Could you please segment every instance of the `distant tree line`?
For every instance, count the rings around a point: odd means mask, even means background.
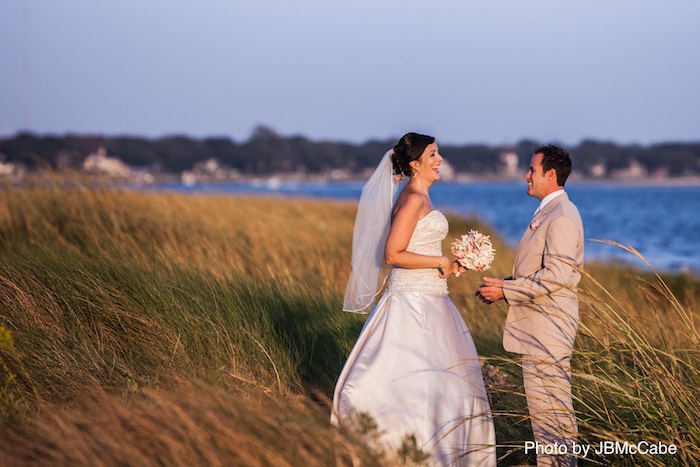
[[[85,135],[43,136],[25,132],[0,140],[0,162],[19,163],[31,169],[44,165],[57,169],[66,168],[78,168],[85,157],[103,146],[110,156],[119,158],[131,166],[147,168],[152,171],[177,173],[191,168],[198,162],[214,158],[222,165],[238,170],[243,174],[258,175],[285,172],[296,172],[309,174],[322,173],[335,169],[347,169],[351,172],[361,172],[375,167],[383,153],[394,144],[395,140],[373,140],[358,144],[328,141],[313,141],[303,136],[281,136],[267,127],[258,127],[248,140],[238,142],[226,137],[216,137],[197,139],[185,136],[171,136],[154,139],[126,136],[99,136]],[[603,176],[635,166],[650,175],[677,176],[700,176],[700,142],[688,143],[663,143],[645,146],[585,140],[578,145],[568,147],[574,159],[575,168],[584,176]],[[510,153],[517,155],[519,168],[526,167],[534,150],[540,142],[525,140],[513,145],[492,146],[479,144],[451,145],[441,144],[441,152],[456,171],[483,174],[497,174],[502,172],[504,163],[503,154]]]

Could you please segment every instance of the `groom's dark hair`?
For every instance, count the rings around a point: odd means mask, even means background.
[[[570,175],[572,166],[570,157],[567,151],[555,145],[543,145],[534,150],[534,155],[539,154],[543,155],[541,163],[543,169],[543,173],[545,173],[551,169],[555,170],[557,177],[557,185],[563,187],[569,175]]]

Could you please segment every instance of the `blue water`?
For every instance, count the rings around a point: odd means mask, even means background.
[[[700,186],[635,186],[578,182],[567,185],[569,196],[579,209],[584,223],[586,242],[586,259],[611,259],[643,266],[642,261],[619,248],[594,242],[590,239],[610,240],[636,248],[658,270],[700,272]],[[516,245],[539,203],[537,199],[527,196],[525,182],[483,182],[474,184],[437,183],[430,189],[434,206],[444,211],[466,215],[475,214],[489,223],[512,245]],[[347,200],[358,200],[363,182],[285,182],[276,184],[256,183],[227,183],[186,187],[180,184],[161,184],[152,189],[205,194],[225,193]]]

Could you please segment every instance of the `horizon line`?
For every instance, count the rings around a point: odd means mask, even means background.
[[[184,138],[194,140],[227,139],[235,144],[246,143],[255,140],[256,133],[264,131],[283,139],[303,138],[314,143],[328,143],[347,144],[359,146],[375,142],[398,141],[400,137],[368,137],[358,141],[352,141],[345,139],[322,138],[312,137],[302,133],[281,134],[276,130],[266,125],[257,125],[245,139],[239,139],[227,134],[219,134],[199,135],[183,132],[165,132],[158,135],[150,135],[125,132],[111,132],[71,131],[57,132],[22,129],[8,135],[0,135],[0,141],[13,139],[25,135],[42,138],[92,137],[101,138],[131,138],[148,140],[152,141],[171,138]],[[544,144],[544,143],[560,145],[566,147],[575,147],[588,142],[634,147],[650,147],[654,146],[680,144],[687,145],[700,144],[700,137],[693,139],[661,139],[654,142],[645,143],[637,142],[621,142],[610,138],[588,137],[582,137],[575,143],[566,143],[555,138],[547,140],[534,137],[524,136],[518,138],[513,142],[488,142],[482,141],[442,142],[441,145],[448,146],[479,146],[504,147],[528,143]]]

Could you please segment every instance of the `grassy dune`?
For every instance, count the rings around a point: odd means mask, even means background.
[[[4,190],[0,198],[0,465],[47,463],[82,465],[370,465],[386,462],[363,434],[340,432],[327,423],[329,401],[335,380],[365,318],[339,312],[348,272],[355,205],[335,202],[236,197],[204,197],[167,194],[141,194],[63,186],[59,189]],[[666,277],[599,264],[588,266],[581,287],[583,323],[574,360],[574,390],[583,440],[591,444],[606,440],[676,443],[680,452],[674,456],[604,456],[592,460],[611,465],[691,465],[700,463],[700,375],[698,319],[698,279],[684,276]],[[450,280],[451,295],[469,325],[480,353],[487,359],[487,380],[494,410],[503,466],[527,461],[521,445],[530,435],[517,362],[499,345],[506,309],[502,304],[487,307],[472,296],[482,274],[471,274]],[[497,260],[489,276],[509,276],[514,254],[496,238]],[[453,238],[473,227],[488,233],[490,228],[473,219],[451,218],[445,251]]]

